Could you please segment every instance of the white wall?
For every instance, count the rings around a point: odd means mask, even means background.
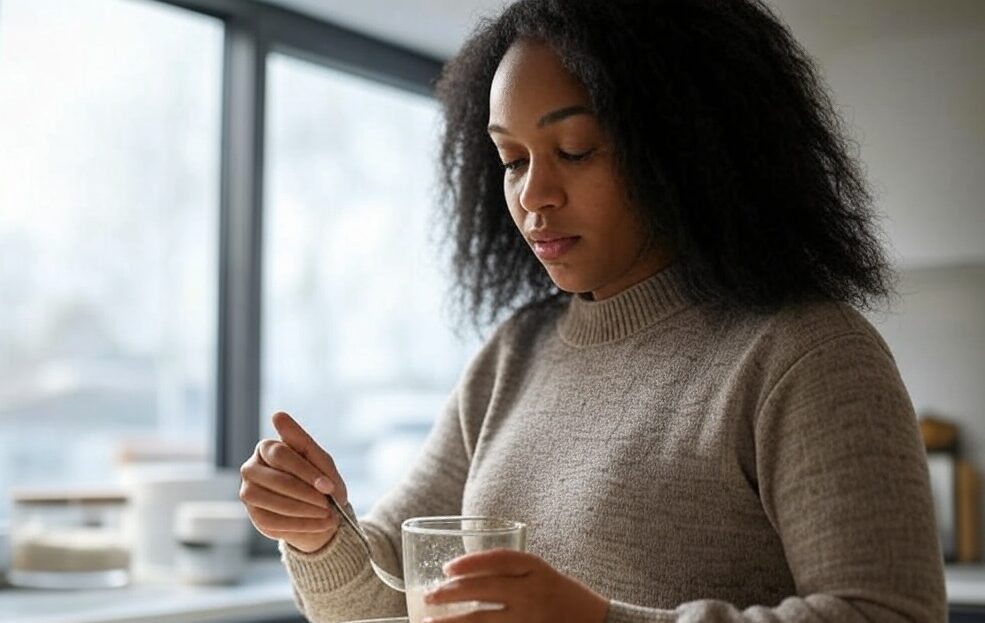
[[[873,185],[896,261],[907,267],[985,263],[985,6],[981,0],[773,0],[775,6],[796,37],[817,60],[839,108],[861,148],[861,156]]]

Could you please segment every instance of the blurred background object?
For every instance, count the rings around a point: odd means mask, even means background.
[[[928,452],[945,452],[957,450],[958,432],[957,426],[939,416],[925,414],[919,418],[919,425],[925,447]]]
[[[177,544],[175,560],[178,575],[183,581],[194,584],[230,584],[238,582],[246,570],[249,538],[254,531],[244,506],[238,501],[186,501],[179,504],[175,512],[174,533]]]
[[[9,581],[16,586],[53,589],[94,589],[124,586],[129,582],[130,548],[124,525],[124,513],[127,499],[123,492],[71,490],[56,491],[22,490],[13,493],[14,507],[11,522],[11,557]]]
[[[10,558],[10,546],[9,523],[6,521],[0,521],[0,586],[3,586],[6,582]]]
[[[928,456],[931,485],[944,558],[948,562],[971,563],[980,561],[980,544],[978,476],[972,463],[961,456],[960,435],[959,427],[939,414],[923,414],[919,419],[920,430]]]
[[[218,470],[208,465],[173,466],[165,465],[132,470],[127,476],[127,486],[131,504],[128,519],[128,531],[132,544],[132,571],[136,579],[157,581],[175,578],[178,541],[175,532],[178,508],[185,502],[200,501],[228,501],[238,503],[239,473],[235,470]]]

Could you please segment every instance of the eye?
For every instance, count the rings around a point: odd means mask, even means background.
[[[563,150],[558,150],[558,156],[563,160],[570,162],[581,162],[589,159],[595,153],[596,149],[595,148],[582,152],[576,153],[567,152]],[[502,163],[503,169],[508,172],[514,172],[526,164],[527,160],[525,157],[508,162]]]
[[[595,152],[595,149],[591,149],[580,153],[571,153],[560,150],[558,152],[559,157],[565,160],[573,162],[578,162],[586,160],[592,156]]]
[[[505,171],[514,171],[527,162],[525,158],[523,159],[518,159],[508,162],[501,164]]]

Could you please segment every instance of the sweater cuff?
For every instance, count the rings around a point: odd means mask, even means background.
[[[605,623],[672,623],[678,620],[675,611],[658,609],[646,608],[611,599]]]
[[[306,553],[296,549],[281,539],[279,543],[283,561],[297,590],[303,594],[320,594],[329,593],[341,588],[356,578],[363,569],[368,566],[368,557],[361,542],[348,525],[341,525],[333,539],[323,548],[311,553]]]

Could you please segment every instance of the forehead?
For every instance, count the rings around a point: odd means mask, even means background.
[[[589,95],[581,82],[564,67],[554,50],[546,43],[522,39],[512,45],[501,60],[490,87],[490,121],[502,120],[525,113],[536,114],[564,106],[589,104]]]

